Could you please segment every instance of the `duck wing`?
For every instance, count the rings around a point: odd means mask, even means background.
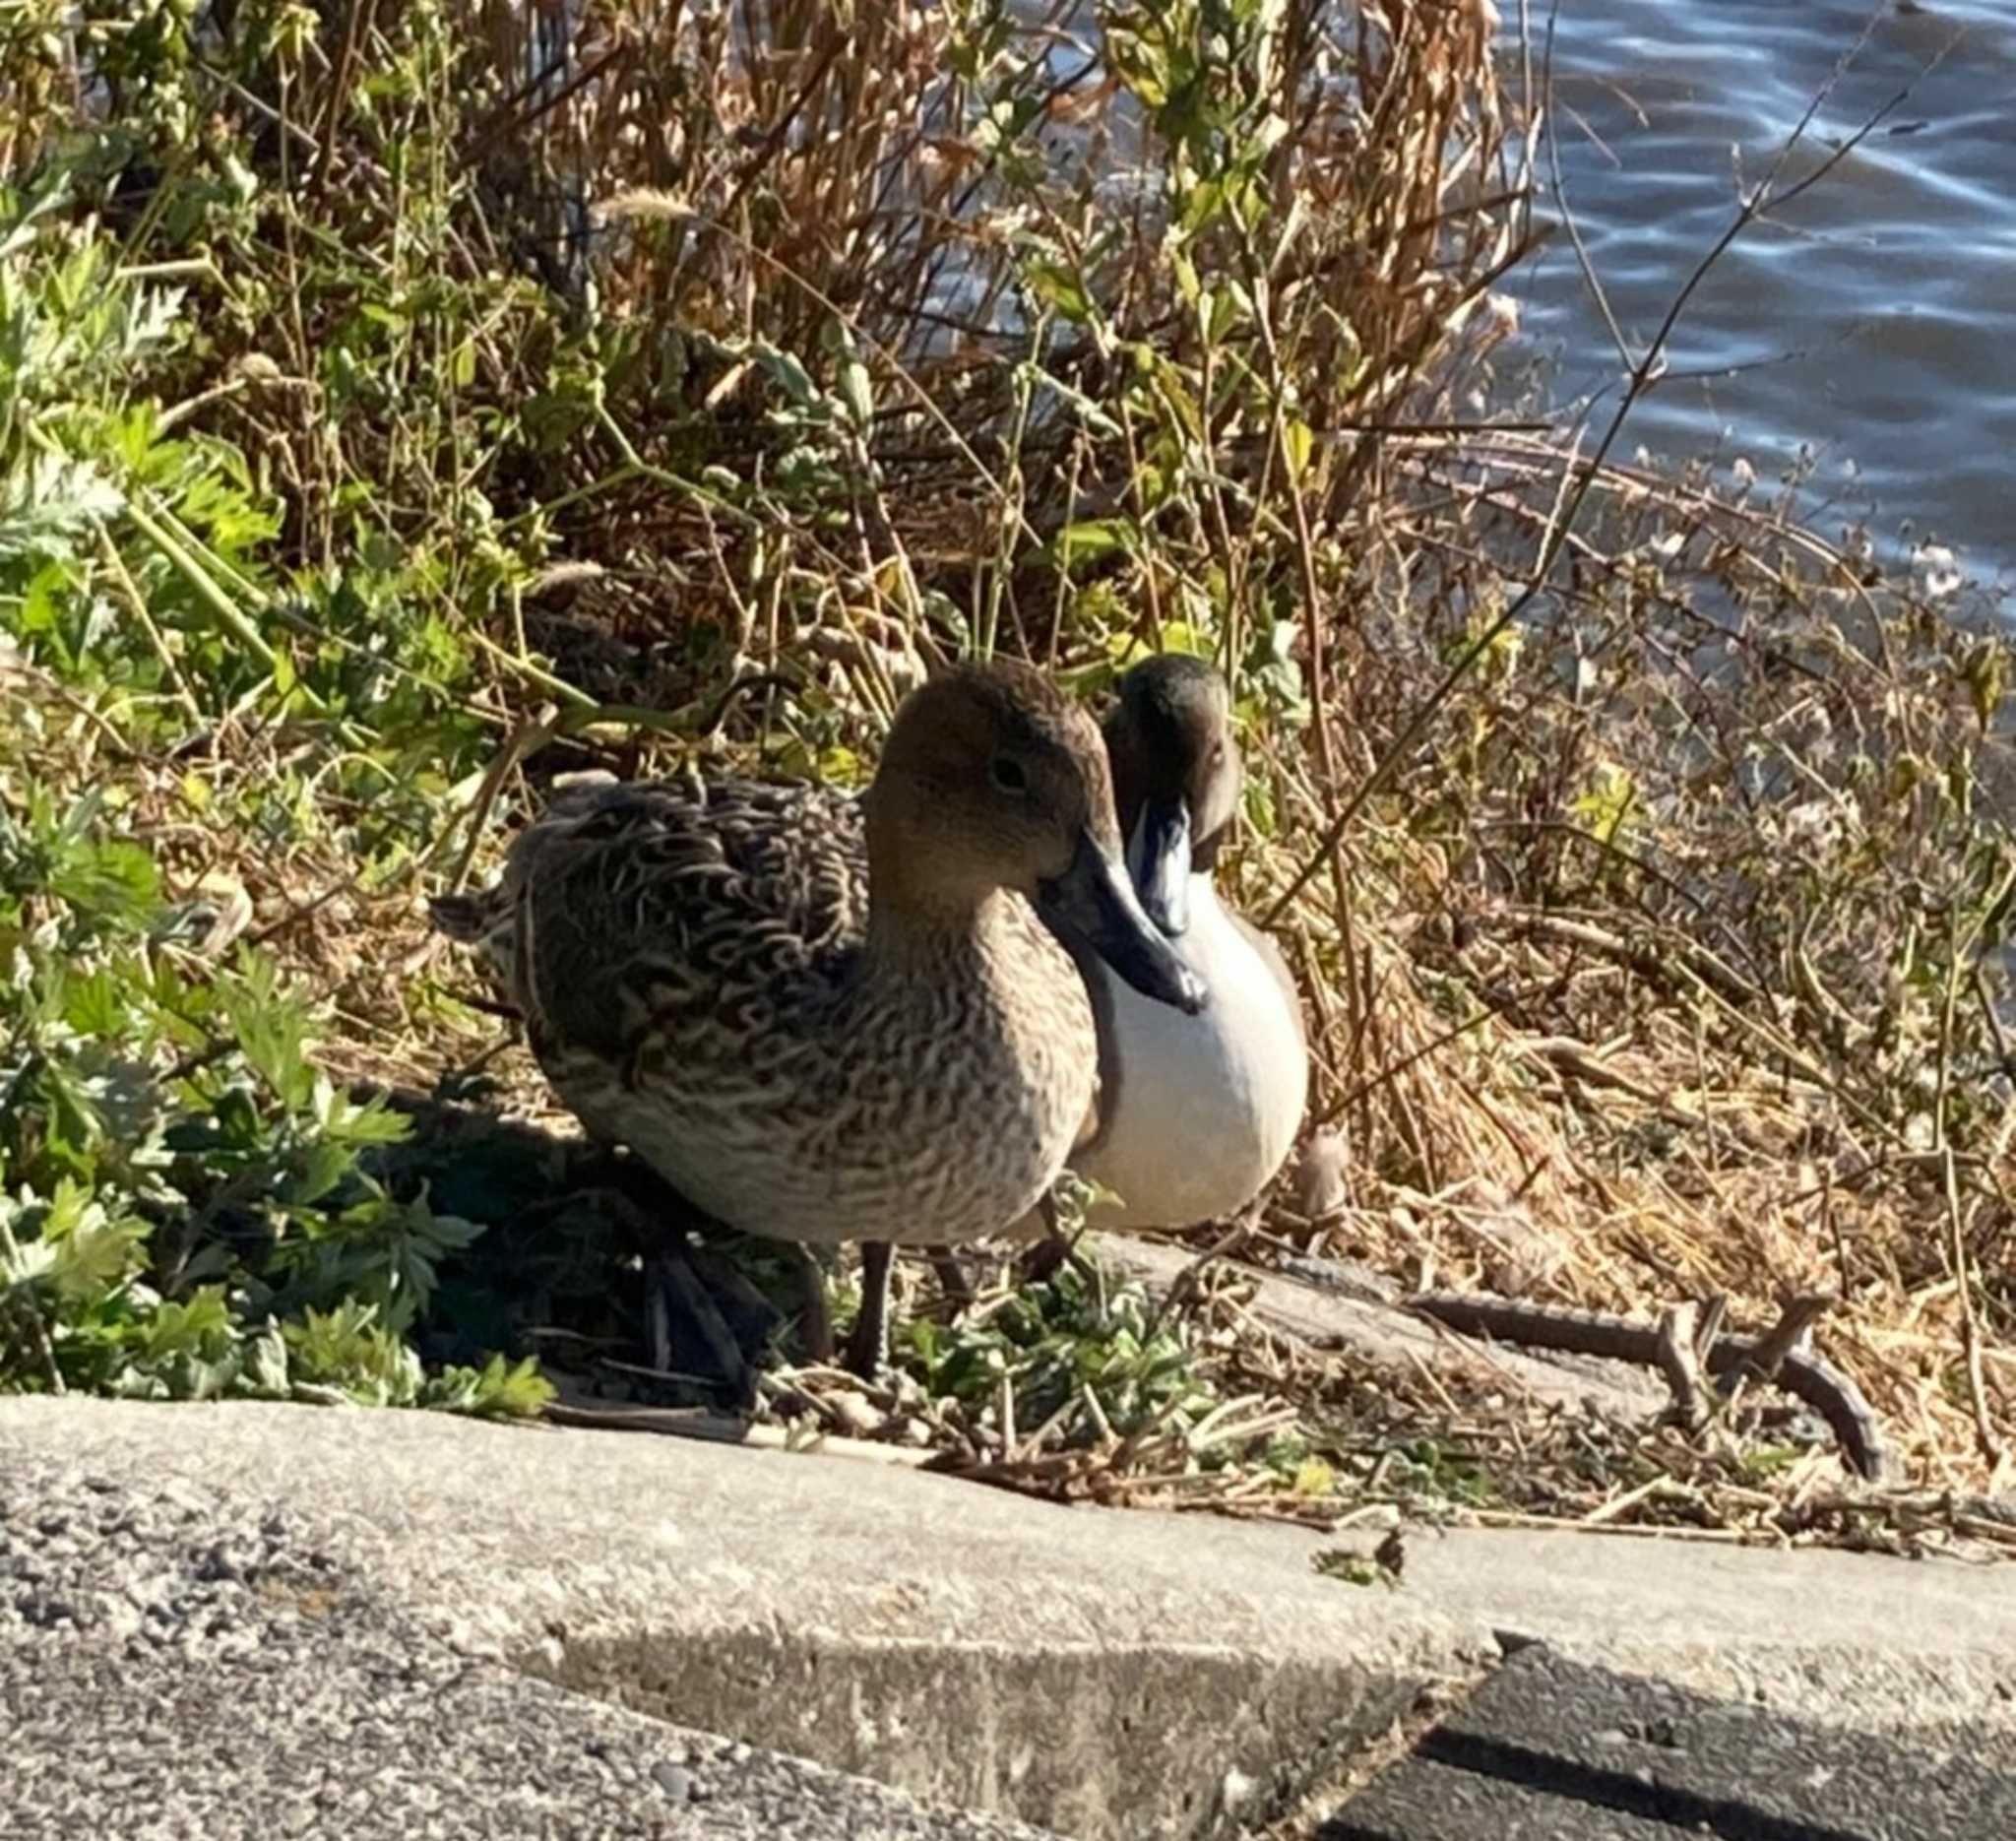
[[[549,1044],[620,1060],[648,1023],[676,1038],[683,1028],[755,1035],[837,986],[853,961],[867,923],[865,833],[858,799],[825,789],[723,781],[703,784],[640,783],[572,789],[519,838],[504,879],[515,914],[514,979],[536,1050]]]

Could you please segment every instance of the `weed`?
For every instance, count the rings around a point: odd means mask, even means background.
[[[1274,925],[1309,1000],[1318,1118],[1349,1133],[1352,1204],[1314,1225],[1275,1212],[1274,1237],[1463,1283],[1521,1265],[1561,1301],[1628,1308],[1684,1289],[1754,1302],[1827,1281],[1844,1300],[1828,1330],[1922,1470],[1989,1478],[2007,1439],[2016,1264],[2002,963],[2009,901],[2007,647],[1942,567],[1885,577],[1865,532],[1829,544],[1739,467],[1584,464],[1558,430],[1480,413],[1515,320],[1491,291],[1533,238],[1532,97],[1501,100],[1486,7],[1064,4],[1037,26],[998,0],[921,7],[420,6],[336,10],[239,3],[29,12],[0,26],[0,1382],[163,1392],[288,1391],[526,1411],[532,1333],[606,1341],[609,1236],[560,1219],[522,1264],[506,1244],[561,1180],[545,1153],[415,1144],[408,1100],[466,1064],[536,1119],[552,1105],[420,920],[420,897],[481,871],[496,828],[559,771],[725,765],[860,782],[896,698],[935,656],[1003,649],[1093,694],[1144,648],[1206,651],[1230,672],[1250,794],[1228,891]],[[1061,1279],[977,1327],[913,1331],[917,1371],[958,1403],[1009,1372],[1040,1403],[1210,1436],[1211,1400],[1272,1399],[1283,1368],[1229,1316],[1209,1334]],[[1366,1476],[1347,1433],[1275,1424],[1228,1446],[1299,1500]],[[1427,1409],[1380,1437],[1425,1492],[1484,1502],[1510,1480],[1458,1459]],[[1150,1436],[1171,1475],[1208,1457]]]

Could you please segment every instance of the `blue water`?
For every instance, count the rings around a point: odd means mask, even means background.
[[[1624,459],[1641,447],[1668,461],[1744,458],[1767,482],[1805,448],[1815,463],[1804,505],[1828,536],[1860,523],[1887,556],[1926,541],[1947,545],[1971,580],[2016,589],[2016,0],[1900,7],[1892,0],[1784,174],[1802,177],[1901,88],[1912,91],[1874,133],[1783,213],[1748,229],[1702,283],[1667,350],[1674,375],[1635,411],[1621,446]],[[1553,48],[1554,118],[1568,204],[1626,339],[1640,347],[1736,210],[1738,178],[1753,186],[1874,12],[1867,0],[1560,0]],[[1564,234],[1504,285],[1523,303],[1523,350],[1544,359],[1547,396],[1566,406],[1616,380],[1622,366]],[[1501,0],[1507,91],[1517,93],[1520,0]],[[1539,70],[1548,15],[1532,0],[1526,19]]]

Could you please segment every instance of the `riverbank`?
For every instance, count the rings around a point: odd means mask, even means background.
[[[1767,480],[1645,472],[1549,429],[1484,417],[1515,316],[1495,286],[1526,240],[1532,174],[1493,77],[1485,9],[1397,12],[1389,31],[1236,7],[1214,38],[1192,9],[1112,10],[1108,56],[978,16],[888,10],[849,33],[811,5],[742,19],[755,40],[619,7],[568,47],[455,6],[322,31],[290,12],[9,45],[0,540],[5,1069],[0,1124],[10,1205],[0,1379],[28,1389],[350,1398],[514,1415],[539,1410],[551,1376],[626,1389],[640,1328],[607,1223],[567,1208],[563,1151],[457,1163],[381,1096],[416,1090],[556,1121],[467,966],[425,929],[423,897],[485,872],[509,820],[563,770],[672,771],[689,759],[858,782],[898,694],[930,658],[977,646],[1032,656],[1091,694],[1143,646],[1210,649],[1234,670],[1252,793],[1227,888],[1277,929],[1304,990],[1318,1069],[1312,1114],[1349,1148],[1317,1215],[1282,1196],[1244,1251],[1353,1259],[1410,1291],[1480,1287],[1646,1318],[1703,1292],[1760,1330],[1784,1294],[1833,1293],[1818,1341],[1864,1392],[1917,1489],[2006,1485],[2016,1287],[1999,946],[2016,865],[2005,837],[2007,643],[1933,583],[1832,548]],[[1540,1429],[1475,1399],[1279,1351],[1220,1287],[1175,1312],[1073,1279],[1023,1319],[912,1338],[901,1426],[1126,1499],[1169,1474],[1316,1520],[1381,1495],[1443,1514],[1498,1509],[1862,1538],[1804,1505],[1843,1475],[1831,1445],[1770,1424],[1689,1437],[1644,1428]],[[809,1380],[780,1392],[780,1416],[841,1411]]]

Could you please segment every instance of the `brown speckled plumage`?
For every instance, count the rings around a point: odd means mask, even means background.
[[[696,1204],[743,1231],[800,1241],[956,1242],[996,1233],[1035,1204],[1057,1175],[1093,1105],[1098,1059],[1091,1007],[1075,965],[1024,897],[1059,870],[1056,838],[1090,832],[1109,857],[1117,845],[1102,748],[1089,721],[1029,672],[964,672],[891,747],[875,791],[861,799],[827,790],[737,781],[584,786],[565,792],[518,840],[495,890],[434,905],[443,930],[481,944],[524,1014],[533,1049],[556,1090],[596,1137],[628,1144]],[[986,782],[1005,747],[1025,766],[1031,784],[1019,802]]]

